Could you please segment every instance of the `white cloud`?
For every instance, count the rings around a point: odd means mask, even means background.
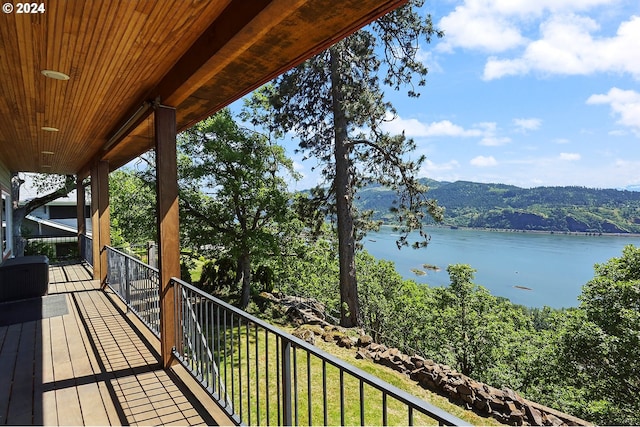
[[[451,51],[456,47],[482,50],[490,52],[501,52],[523,44],[526,41],[514,24],[498,14],[492,14],[490,10],[479,10],[468,4],[456,7],[455,11],[442,19],[437,26],[445,31],[446,36],[443,43],[438,44],[437,49],[446,52]]]
[[[627,21],[620,24],[616,34],[611,37],[594,37],[593,33],[600,30],[598,23],[591,18],[572,14],[559,14],[552,16],[540,24],[540,39],[533,41],[527,45],[521,56],[510,59],[489,58],[485,66],[483,79],[488,80],[497,79],[505,76],[526,74],[537,71],[546,74],[575,75],[588,75],[599,72],[608,72],[627,73],[640,80],[640,55],[629,54],[640,50],[640,16],[633,16]]]
[[[537,118],[529,118],[527,119],[514,119],[513,122],[519,132],[524,132],[536,130],[540,128],[542,121]]]
[[[470,164],[474,166],[481,167],[492,167],[497,165],[498,163],[494,157],[492,156],[478,156],[470,160]]]
[[[495,53],[503,52],[527,43],[527,37],[522,34],[525,27],[535,20],[549,14],[564,14],[580,12],[589,10],[596,6],[610,4],[616,0],[505,0],[466,0],[453,11],[439,21],[438,27],[444,30],[446,35],[442,42],[437,46],[440,51],[451,51],[456,48],[475,49]]]
[[[564,153],[560,153],[559,158],[560,160],[571,161],[577,161],[581,159],[581,155],[577,153],[566,153],[562,152]]]
[[[427,176],[435,172],[449,171],[454,170],[459,168],[461,166],[457,160],[451,160],[448,162],[437,164],[432,161],[427,159],[423,164],[420,172],[420,176]]]
[[[473,137],[480,138],[479,144],[485,146],[501,146],[510,143],[511,139],[507,137],[502,137],[497,135],[498,129],[496,122],[482,122],[474,124],[469,130],[448,120],[428,123],[423,123],[416,119],[404,119],[397,117],[384,125],[384,129],[393,134],[398,134],[404,131],[407,137],[461,137],[466,138]]]
[[[425,124],[416,119],[403,119],[398,117],[384,125],[385,130],[393,134],[398,134],[404,131],[407,137],[437,137],[441,136],[452,137],[477,137],[482,135],[482,131],[477,129],[466,129],[447,120],[429,123]]]
[[[566,138],[557,138],[553,140],[554,143],[559,144],[569,144],[570,142],[570,140]]]
[[[622,137],[628,135],[628,132],[627,132],[623,130],[613,130],[608,132],[609,135],[614,136]]]
[[[483,146],[500,146],[505,145],[511,142],[511,139],[507,137],[497,137],[494,135],[489,135],[484,137],[480,140],[479,144]]]
[[[586,102],[588,104],[609,104],[613,114],[618,117],[617,123],[630,128],[636,135],[640,136],[640,93],[632,90],[623,90],[616,87],[612,87],[607,94],[596,94],[589,97]]]

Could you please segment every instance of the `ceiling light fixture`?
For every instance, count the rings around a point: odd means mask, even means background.
[[[44,126],[40,128],[44,131],[53,132],[58,132],[59,130],[58,128],[46,126]]]
[[[42,70],[41,73],[45,76],[52,79],[61,80],[65,81],[71,79],[68,75],[61,72],[56,71],[52,70]]]
[[[41,153],[44,155],[54,155],[55,153],[51,151],[42,151]]]

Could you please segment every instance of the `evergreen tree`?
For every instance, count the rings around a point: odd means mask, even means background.
[[[428,237],[422,229],[423,217],[427,214],[439,220],[441,212],[434,201],[427,199],[424,193],[428,189],[417,181],[416,176],[424,158],[412,158],[411,153],[415,146],[414,142],[402,135],[391,135],[383,130],[383,124],[394,116],[395,110],[384,98],[383,88],[387,86],[397,90],[406,84],[409,96],[418,97],[416,86],[424,86],[427,69],[417,58],[420,40],[430,41],[432,36],[442,34],[433,28],[430,16],[423,20],[418,11],[424,1],[417,0],[391,12],[364,29],[348,37],[277,79],[273,88],[271,103],[275,110],[275,121],[282,129],[294,131],[299,139],[300,151],[319,160],[326,185],[313,189],[314,200],[325,212],[334,214],[337,221],[338,246],[340,270],[341,325],[349,327],[359,323],[355,256],[357,231],[364,231],[373,224],[365,222],[366,216],[358,215],[354,206],[357,189],[366,184],[377,182],[399,192],[394,209],[399,221],[401,234],[398,246],[407,245],[408,231],[420,229],[421,241],[413,243],[416,247],[426,245]]]

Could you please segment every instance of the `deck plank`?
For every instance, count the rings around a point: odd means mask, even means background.
[[[11,381],[0,381],[0,424],[12,423],[44,425],[103,425],[214,424],[215,420],[183,385],[179,387],[172,376],[160,367],[157,338],[136,328],[145,327],[122,308],[121,301],[99,289],[85,268],[79,264],[51,267],[50,274],[51,280],[50,293],[67,294],[68,314],[0,328],[0,378],[11,378]]]
[[[83,422],[82,413],[80,407],[80,401],[76,387],[72,386],[73,387],[65,387],[57,388],[55,392],[59,425],[84,425]]]
[[[41,355],[41,380],[40,384],[34,382],[34,395],[37,400],[39,395],[42,403],[36,401],[34,407],[34,424],[49,425],[58,425],[58,420],[56,399],[54,386],[55,380],[51,339],[51,330],[50,319],[43,319],[41,322],[41,344],[42,348]]]
[[[77,389],[79,397],[83,420],[83,425],[110,425],[110,420],[104,404],[103,398],[97,382],[92,382],[91,383],[79,385]]]
[[[0,354],[0,378],[9,380],[0,381],[0,422],[6,425],[8,414],[15,367],[22,326],[20,323],[8,326],[1,327],[5,330],[5,337]]]
[[[34,353],[37,328],[35,320],[30,322],[22,323],[19,346],[17,352],[11,391],[11,395],[7,417],[7,423],[14,425],[28,425],[33,423],[32,417],[33,412]]]

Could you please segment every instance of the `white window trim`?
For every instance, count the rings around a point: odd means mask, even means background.
[[[3,189],[1,190],[2,198],[4,201],[5,218],[4,222],[3,227],[6,231],[6,235],[1,236],[6,242],[6,248],[3,248],[2,259],[4,259],[12,255],[13,251],[13,239],[12,216],[12,205],[11,194]]]

